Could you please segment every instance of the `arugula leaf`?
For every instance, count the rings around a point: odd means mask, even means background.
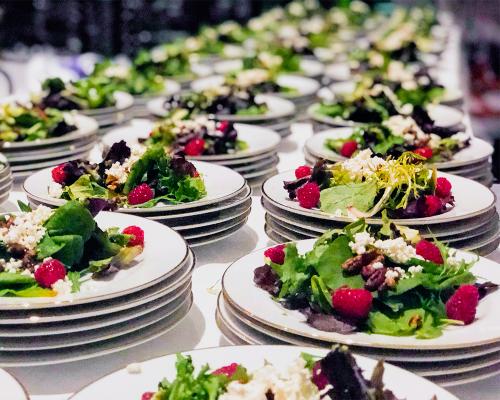
[[[20,200],[18,200],[18,206],[20,210],[20,211],[25,212],[31,212],[32,210],[31,206],[29,204],[25,203]]]
[[[346,210],[350,207],[354,207],[359,210],[364,212],[373,207],[375,198],[377,194],[377,186],[376,182],[372,180],[359,183],[347,183],[349,184],[335,186],[322,190],[320,196],[320,206],[321,210],[327,213],[335,213],[336,210]]]
[[[329,314],[333,311],[332,305],[332,301],[331,294],[320,276],[314,275],[311,279],[311,287],[312,295],[315,301],[320,307],[323,312]]]

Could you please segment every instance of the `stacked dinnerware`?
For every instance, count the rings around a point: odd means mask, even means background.
[[[493,181],[493,177],[491,171],[491,156],[493,153],[493,148],[490,144],[483,140],[475,137],[471,137],[468,147],[454,154],[452,160],[439,162],[434,164],[439,171],[468,178],[481,183],[488,187],[492,185]],[[339,139],[348,137],[354,132],[352,128],[345,127],[343,128],[333,128],[317,133],[306,141],[304,149],[305,160],[312,165],[320,159],[325,159],[332,162],[336,162],[345,160],[345,158],[325,146],[326,139]]]
[[[497,248],[500,242],[500,229],[498,221],[499,217],[495,207],[495,196],[488,188],[477,182],[458,176],[442,173],[437,174],[447,178],[452,186],[455,205],[450,211],[430,217],[401,219],[393,220],[395,224],[406,226],[419,230],[421,236],[433,238],[459,249],[473,251],[481,255],[489,254]],[[307,209],[300,207],[298,203],[289,199],[286,192],[283,188],[283,181],[293,181],[295,178],[293,170],[274,176],[265,181],[262,187],[262,204],[266,211],[266,232],[271,239],[277,242],[293,241],[318,237],[329,229],[342,228],[353,221],[346,217],[340,217],[315,209]],[[382,225],[382,220],[379,216],[366,219],[368,224],[375,225]]]
[[[237,172],[223,166],[199,161],[195,161],[194,165],[204,180],[207,194],[202,199],[188,203],[182,203],[174,205],[159,204],[150,208],[119,208],[117,215],[131,214],[152,220],[168,226],[180,233],[191,247],[207,244],[226,238],[244,226],[250,212],[252,200],[250,196],[251,190],[243,177]],[[31,175],[24,183],[23,187],[30,203],[35,207],[41,204],[51,207],[62,205],[66,201],[49,196],[49,186],[52,180],[50,167]]]
[[[390,336],[360,332],[354,332],[343,334],[318,330],[306,323],[306,318],[300,311],[286,309],[272,298],[268,293],[254,284],[254,269],[263,264],[263,249],[252,253],[238,260],[227,269],[222,280],[222,292],[219,296],[216,317],[218,325],[226,339],[233,344],[288,344],[329,348],[336,343],[348,344],[354,353],[381,359],[400,366],[443,386],[457,385],[484,379],[500,373],[500,329],[493,309],[500,298],[500,292],[496,291],[483,298],[479,304],[475,321],[469,325],[445,327],[441,336],[430,339],[418,339],[412,336]],[[495,283],[500,282],[499,265],[481,257],[471,271],[477,276]],[[312,249],[314,240],[298,242],[299,252]]]
[[[244,150],[229,154],[192,156],[187,156],[188,159],[200,161],[204,161],[228,167],[241,174],[247,181],[249,185],[253,186],[260,185],[265,178],[276,173],[276,169],[279,159],[277,152],[277,147],[281,140],[280,135],[268,128],[247,124],[242,124],[238,123],[234,125],[238,135],[238,139],[246,143],[248,147]],[[146,139],[154,126],[154,123],[148,120],[137,119],[132,121],[129,125],[113,129],[102,138],[102,141],[105,146],[111,146],[112,144],[121,140],[125,140],[130,145],[135,145],[142,139]]]
[[[2,154],[0,154],[0,205],[4,204],[9,198],[10,192],[12,188],[13,184],[13,178],[10,166],[8,161],[6,157]]]
[[[53,138],[34,141],[18,142],[4,142],[1,146],[1,150],[9,162],[11,171],[15,179],[22,179],[44,168],[57,165],[66,161],[79,158],[85,158],[94,146],[97,139],[98,123],[92,118],[78,114],[74,114],[74,123],[77,129],[62,136]]]
[[[215,115],[217,119],[250,124],[259,126],[270,129],[280,134],[280,136],[285,137],[291,134],[290,127],[295,122],[296,116],[296,107],[290,100],[284,99],[274,95],[266,95],[262,94],[255,96],[258,102],[266,103],[268,107],[268,111],[261,115],[233,115],[219,114]],[[166,116],[167,112],[164,107],[165,98],[158,98],[149,102],[147,106],[151,114],[157,117],[162,118]]]
[[[116,102],[114,106],[95,109],[81,110],[82,114],[95,119],[97,122],[101,133],[105,132],[106,130],[115,125],[123,123],[131,119],[133,115],[131,111],[134,103],[134,98],[130,94],[118,91],[113,94]]]
[[[132,225],[140,226],[145,232],[145,248],[133,266],[119,271],[105,280],[90,280],[83,282],[79,293],[52,297],[24,298],[2,297],[0,301],[2,316],[0,323],[0,365],[4,367],[16,367],[48,365],[85,359],[104,355],[141,344],[154,338],[175,327],[188,313],[192,304],[191,277],[195,262],[194,256],[181,236],[170,228],[149,220],[135,216],[104,212],[95,217],[102,228],[116,227],[121,228]]]

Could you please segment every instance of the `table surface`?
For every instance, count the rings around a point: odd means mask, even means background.
[[[187,317],[173,330],[154,340],[139,346],[102,357],[76,362],[44,367],[18,368],[7,369],[12,373],[25,385],[33,400],[60,400],[67,399],[71,393],[100,377],[134,362],[138,362],[163,355],[185,350],[228,345],[221,335],[214,318],[217,294],[220,288],[220,277],[230,263],[256,249],[262,248],[271,244],[264,232],[264,211],[260,203],[260,189],[254,190],[252,210],[247,225],[230,237],[214,244],[195,249],[197,264],[193,277],[194,305]],[[281,143],[279,150],[280,158],[279,170],[284,171],[304,163],[302,149],[305,141],[312,133],[310,124],[294,124],[292,135]],[[487,400],[498,400],[500,389],[500,379],[498,377],[470,384],[448,389],[462,399]],[[25,197],[20,191],[12,192],[10,200],[2,209],[11,211],[15,208],[16,201]],[[488,256],[496,260],[500,260],[500,251]]]

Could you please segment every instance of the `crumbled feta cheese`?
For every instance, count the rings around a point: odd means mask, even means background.
[[[14,218],[13,223],[7,228],[5,227],[0,229],[0,240],[9,245],[21,245],[29,250],[34,250],[39,242],[45,234],[46,230],[43,224],[49,219],[54,210],[42,205],[30,212],[10,217]]]
[[[63,193],[63,186],[56,182],[51,182],[48,187],[48,193],[50,197],[56,198],[60,198]]]
[[[403,268],[399,267],[395,267],[394,269],[398,274],[400,279],[404,279],[406,276],[406,272]]]
[[[384,266],[384,264],[380,262],[376,262],[372,264],[372,268],[376,270],[378,269],[382,269]]]
[[[125,159],[122,163],[118,162],[113,163],[110,168],[105,170],[106,178],[106,182],[107,186],[113,189],[116,189],[116,186],[120,184],[124,184],[127,180],[129,174],[132,167],[139,158],[145,153],[146,147],[141,145],[131,146],[131,153],[130,157]]]
[[[356,233],[354,236],[354,242],[349,242],[349,246],[352,250],[355,253],[359,255],[359,254],[363,254],[366,252],[366,248],[368,245],[372,245],[375,241],[375,239],[367,232],[359,232],[361,233]]]
[[[392,269],[388,269],[385,274],[385,278],[388,279],[395,279],[399,278],[399,273],[396,271]]]
[[[423,271],[423,267],[421,266],[410,266],[408,269],[408,271],[410,274],[412,276]]]
[[[4,271],[10,273],[16,273],[22,266],[23,265],[22,260],[17,260],[13,258],[11,258],[7,261],[4,259],[0,259],[0,266],[3,267]]]
[[[60,279],[53,284],[52,283],[52,288],[57,294],[57,296],[64,297],[71,297],[72,293],[72,283],[68,278],[67,275],[64,279]]]
[[[392,260],[397,263],[405,263],[413,258],[421,258],[421,256],[417,255],[414,246],[408,245],[402,237],[399,237],[394,239],[380,240],[375,241],[374,246],[381,251],[384,255],[388,257]]]
[[[342,168],[347,171],[352,179],[358,179],[371,176],[375,172],[382,167],[387,166],[387,161],[382,158],[378,157],[372,157],[372,152],[369,148],[361,151],[354,157],[347,160],[342,163]]]
[[[410,117],[406,117],[401,115],[395,115],[383,122],[383,125],[390,129],[392,134],[395,136],[402,136],[408,144],[413,144],[418,141],[424,141],[428,139],[428,135],[424,133],[416,123],[414,119]]]

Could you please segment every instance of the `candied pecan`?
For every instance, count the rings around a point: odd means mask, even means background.
[[[374,271],[369,277],[366,282],[364,288],[367,290],[371,291],[375,291],[380,290],[386,279],[385,275],[387,270],[387,268],[383,267],[385,268],[375,269]]]
[[[23,245],[15,243],[10,245],[9,245],[8,249],[11,255],[15,258],[21,258],[25,255],[26,251],[26,249]]]
[[[380,254],[375,250],[371,250],[364,253],[353,257],[344,262],[341,266],[342,269],[347,272],[352,274],[356,274],[360,272],[363,267],[372,263]],[[382,258],[383,260],[383,255]]]
[[[362,277],[366,280],[378,269],[374,268],[374,264],[378,263],[379,262],[383,264],[384,262],[384,255],[380,254],[372,260],[368,265],[363,266],[361,273]]]

